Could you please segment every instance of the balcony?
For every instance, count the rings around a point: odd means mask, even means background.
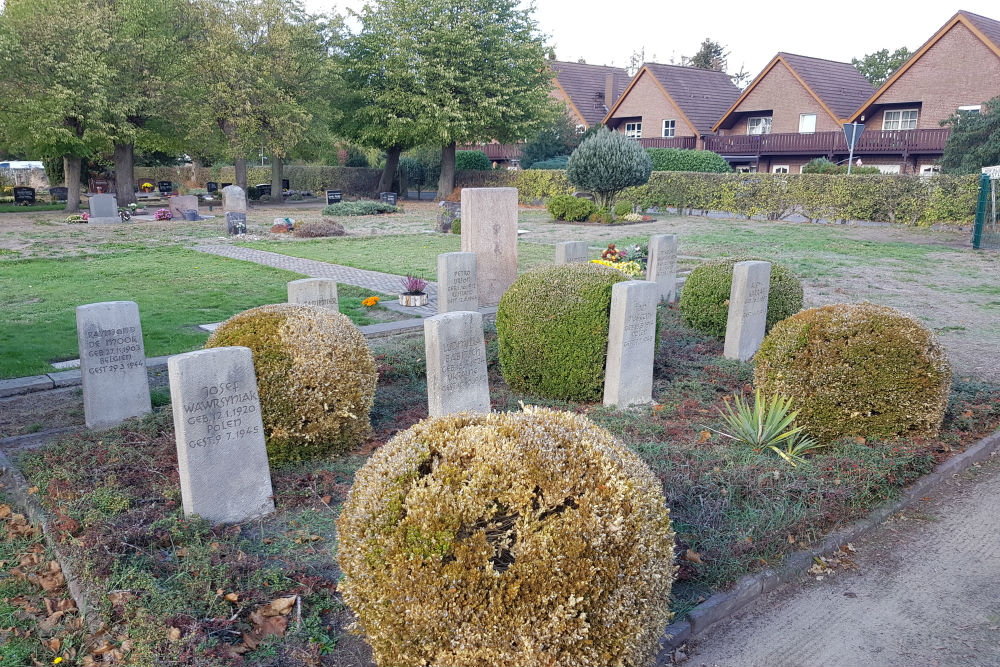
[[[504,144],[493,142],[482,144],[471,144],[458,146],[456,150],[479,150],[486,154],[487,158],[493,161],[507,161],[520,158],[521,154],[521,144]]]
[[[639,143],[644,148],[665,148],[696,149],[696,138],[692,136],[688,137],[660,137],[640,138]]]
[[[725,155],[810,155],[847,154],[848,150],[843,132],[820,132],[811,134],[783,133],[760,135],[705,136],[705,149]],[[939,153],[943,151],[950,131],[948,128],[892,131],[864,131],[854,149],[856,155],[887,153],[894,154]]]

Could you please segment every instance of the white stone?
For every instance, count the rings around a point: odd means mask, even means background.
[[[609,335],[603,405],[624,407],[652,403],[652,387],[657,305],[659,301],[659,289],[656,283],[648,281],[628,281],[615,284],[612,289]]]
[[[448,312],[424,320],[429,416],[434,417],[466,411],[481,413],[490,413],[490,400],[482,315],[478,312]]]
[[[335,280],[323,278],[308,278],[289,282],[287,285],[288,303],[293,304],[302,304],[323,307],[335,311],[339,311],[337,284]]]
[[[438,313],[461,311],[478,311],[479,307],[477,283],[477,258],[475,253],[468,252],[439,253],[437,269],[438,291]]]
[[[122,222],[118,211],[118,207],[115,195],[109,194],[97,194],[89,196],[88,200],[89,204],[89,215],[88,224],[113,224]]]
[[[724,352],[726,358],[747,361],[754,356],[765,336],[768,304],[771,263],[762,261],[747,261],[734,264],[732,285],[730,294]]]
[[[197,515],[213,523],[238,523],[273,511],[274,505],[258,391],[251,349],[244,347],[224,347],[202,350],[169,357],[168,367],[184,516]]]
[[[518,192],[516,188],[464,188],[461,194],[461,250],[467,252],[475,252],[477,259],[477,285],[480,307],[498,305],[501,297],[517,277],[517,244]]]
[[[138,304],[131,301],[113,301],[77,306],[76,313],[86,427],[91,428],[109,428],[127,419],[152,412]]]
[[[234,185],[230,185],[222,189],[223,208],[225,212],[240,212],[245,213],[247,210],[247,202],[246,195],[241,187]]]
[[[587,241],[574,241],[572,242],[561,242],[556,244],[555,255],[555,264],[558,265],[587,262],[589,249]]]
[[[647,280],[657,283],[659,290],[659,299],[672,304],[676,299],[677,263],[677,236],[672,234],[668,235],[652,235],[648,247]]]

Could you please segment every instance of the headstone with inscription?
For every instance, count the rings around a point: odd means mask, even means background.
[[[342,202],[342,190],[326,190],[327,200],[327,204],[330,205]]]
[[[387,204],[395,206],[397,203],[397,193],[393,192],[380,192],[380,201]]]
[[[168,194],[173,192],[173,185],[172,181],[157,181],[157,190],[162,194]]]
[[[35,188],[23,186],[15,187],[13,189],[14,202],[17,204],[31,205],[35,204],[36,198],[36,192]]]
[[[227,232],[230,235],[234,235],[245,234],[247,231],[246,223],[247,219],[247,214],[244,212],[230,211],[226,211],[224,215],[226,220]]]
[[[281,183],[282,191],[286,191],[290,189],[290,180],[288,179],[282,179]]]
[[[247,209],[247,200],[245,192],[239,186],[233,185],[228,185],[222,189],[223,207],[224,211],[230,211],[246,213]]]
[[[479,311],[477,283],[477,259],[475,253],[466,252],[439,253],[437,274],[438,278],[438,312],[442,313],[458,311]]]
[[[210,181],[206,183],[206,192],[211,193],[217,192],[219,189],[219,183]]]
[[[733,268],[733,277],[729,302],[724,352],[726,358],[747,361],[754,356],[765,336],[769,291],[771,263],[763,261],[747,261],[736,263]]]
[[[491,411],[482,315],[478,312],[461,311],[441,314],[426,319],[424,323],[429,417],[435,417],[466,411],[483,413]]]
[[[173,218],[178,219],[187,219],[185,212],[193,210],[197,216],[198,206],[198,199],[196,195],[175,195],[168,198],[168,206]]]
[[[461,250],[467,252],[475,252],[477,259],[477,284],[480,307],[498,305],[501,297],[517,277],[517,248],[518,190],[514,188],[464,188],[461,194]]]
[[[87,428],[109,428],[129,418],[149,413],[151,405],[138,305],[131,301],[111,301],[77,306],[76,313],[85,419]]]
[[[238,523],[274,511],[273,495],[252,352],[247,347],[220,347],[171,356],[168,360],[168,367],[183,509],[186,516],[197,515],[213,523]]]
[[[259,196],[265,196],[263,195],[271,196],[271,186],[270,182],[265,184],[257,184],[255,187]]]
[[[556,244],[555,255],[555,264],[558,265],[587,262],[589,249],[587,241],[575,241],[573,242],[561,242]]]
[[[89,210],[90,216],[88,220],[88,224],[112,224],[121,222],[115,195],[109,194],[97,194],[89,197]]]
[[[56,186],[49,189],[50,196],[53,202],[58,201],[66,201],[68,198],[68,187],[60,186]]]
[[[659,299],[672,304],[676,299],[677,247],[677,236],[672,234],[668,235],[664,234],[651,236],[648,247],[647,280],[654,282],[659,286]]]
[[[318,306],[335,311],[339,310],[337,284],[335,280],[324,278],[309,278],[287,282],[288,303]]]
[[[609,334],[603,402],[605,406],[615,405],[622,407],[652,402],[652,384],[656,329],[656,313],[659,300],[658,285],[649,281],[627,281],[614,284],[612,290]]]

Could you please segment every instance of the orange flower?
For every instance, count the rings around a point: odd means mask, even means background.
[[[369,308],[374,306],[379,303],[380,298],[377,296],[370,296],[362,301],[362,305]]]

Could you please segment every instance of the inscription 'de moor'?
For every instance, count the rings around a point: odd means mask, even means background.
[[[187,446],[192,449],[241,439],[260,432],[260,425],[243,426],[243,416],[256,413],[259,405],[259,397],[256,390],[243,390],[239,381],[201,387],[199,391],[200,400],[183,405],[186,423],[191,425],[204,424],[206,435],[200,438],[188,439]]]

